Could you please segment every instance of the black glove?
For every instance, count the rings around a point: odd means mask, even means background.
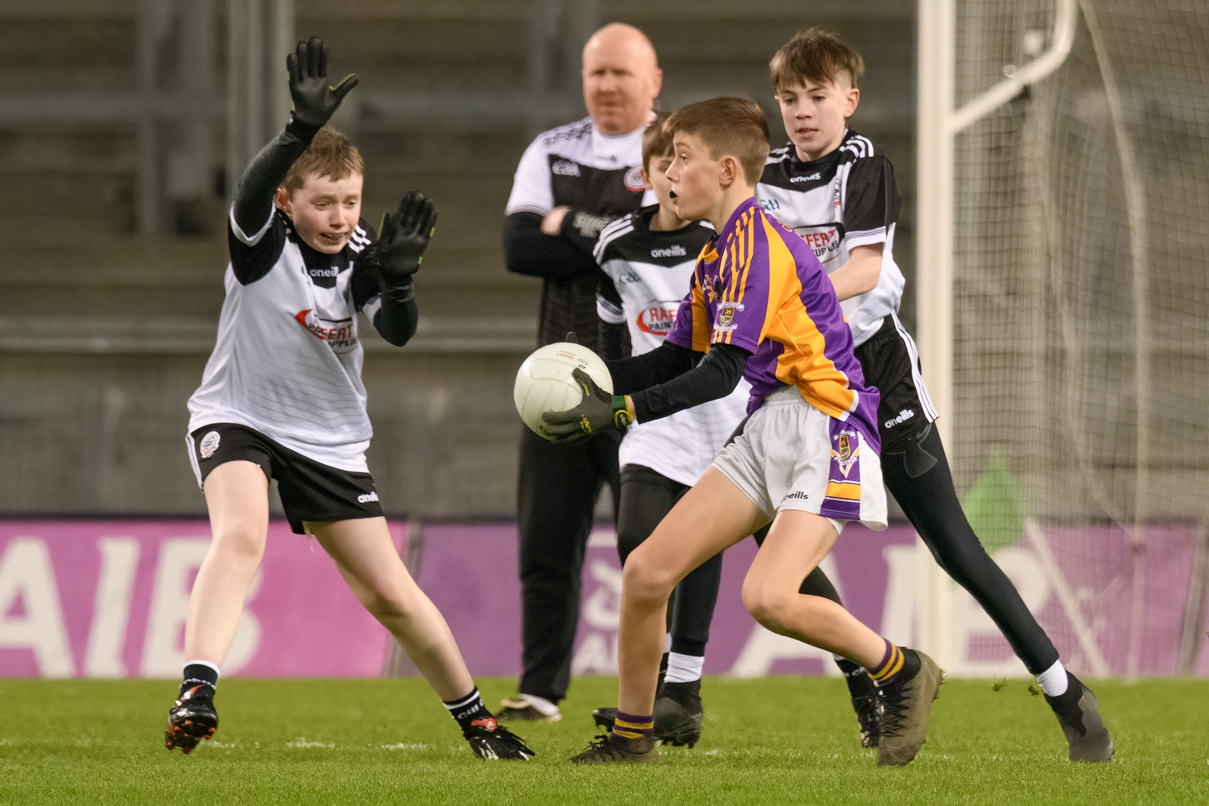
[[[541,415],[543,433],[555,444],[573,444],[581,442],[602,431],[628,426],[633,420],[632,411],[625,396],[611,395],[600,388],[584,370],[577,368],[572,371],[573,378],[579,383],[584,391],[583,400],[574,408],[560,412],[546,412]]]
[[[397,213],[384,215],[380,224],[377,243],[378,259],[384,285],[388,287],[399,287],[410,285],[413,276],[420,267],[422,257],[435,230],[437,212],[434,202],[417,191],[411,191],[401,200]]]
[[[299,42],[295,52],[287,56],[287,67],[289,75],[289,86],[292,100],[291,121],[318,130],[330,119],[344,98],[357,84],[359,80],[355,74],[349,74],[335,87],[329,86],[327,79],[327,49],[320,39],[314,37],[308,42]]]

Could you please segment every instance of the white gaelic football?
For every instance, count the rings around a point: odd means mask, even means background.
[[[546,345],[533,352],[522,364],[517,374],[514,389],[514,401],[521,418],[529,428],[539,435],[545,437],[540,419],[541,413],[571,409],[581,402],[583,395],[582,389],[572,376],[574,368],[584,369],[600,388],[611,394],[613,386],[610,374],[603,360],[587,347],[574,343],[563,342]]]

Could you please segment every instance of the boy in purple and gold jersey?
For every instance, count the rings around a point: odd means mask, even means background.
[[[614,729],[572,760],[576,763],[642,763],[659,759],[651,731],[668,596],[681,579],[704,561],[772,522],[742,586],[745,607],[766,628],[838,654],[866,667],[883,692],[886,713],[878,764],[906,765],[924,744],[930,707],[940,684],[940,670],[927,655],[893,645],[828,598],[799,594],[800,581],[827,555],[847,520],[859,520],[876,529],[885,527],[886,505],[878,455],[877,392],[866,388],[834,290],[812,250],[794,233],[764,213],[753,194],[769,149],[767,124],[757,104],[742,99],[722,98],[691,105],[673,114],[665,124],[673,137],[674,157],[667,173],[678,215],[684,220],[708,220],[718,233],[699,256],[690,291],[664,344],[646,354],[608,364],[618,395],[605,394],[582,372],[575,375],[586,391],[583,402],[571,411],[543,414],[548,435],[576,442],[613,427],[660,418],[732,392],[742,375],[750,382],[749,418],[742,431],[626,563],[623,576],[619,656],[620,696]]]

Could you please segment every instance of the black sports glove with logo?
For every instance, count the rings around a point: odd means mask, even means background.
[[[357,84],[359,80],[356,74],[348,74],[337,86],[329,86],[327,76],[327,48],[318,37],[313,37],[307,42],[299,42],[295,52],[287,56],[287,67],[289,75],[289,87],[292,100],[291,124],[309,131],[312,135],[330,119],[344,98]]]
[[[411,191],[404,196],[399,205],[397,212],[384,214],[379,229],[376,250],[384,291],[410,289],[414,275],[419,269],[423,255],[435,231],[437,212],[434,202],[419,191]]]
[[[600,388],[588,374],[580,368],[575,368],[571,375],[580,385],[584,392],[583,400],[574,408],[559,412],[547,412],[542,414],[543,431],[554,444],[576,444],[604,431],[624,428],[634,421],[632,404],[626,396],[609,394]]]

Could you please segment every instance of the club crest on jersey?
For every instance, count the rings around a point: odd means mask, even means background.
[[[859,457],[860,450],[859,439],[850,432],[842,432],[833,436],[833,446],[831,451],[832,459],[844,476],[848,477],[853,466]]]
[[[715,331],[720,332],[730,332],[738,328],[733,322],[736,311],[742,311],[744,307],[742,303],[732,302],[726,302],[720,304],[718,309],[715,326]]]
[[[296,321],[318,339],[325,342],[338,354],[347,353],[357,345],[356,321],[350,318],[336,321],[321,319],[313,309],[306,309],[295,314]]]
[[[221,437],[217,431],[211,431],[204,435],[199,445],[199,454],[202,459],[208,459],[215,453],[219,446]]]
[[[638,328],[643,332],[658,336],[664,337],[670,332],[675,321],[679,306],[679,302],[651,302],[641,310],[636,322]]]
[[[641,169],[638,167],[630,167],[624,175],[624,183],[627,189],[633,192],[642,192],[645,188],[641,174]]]

